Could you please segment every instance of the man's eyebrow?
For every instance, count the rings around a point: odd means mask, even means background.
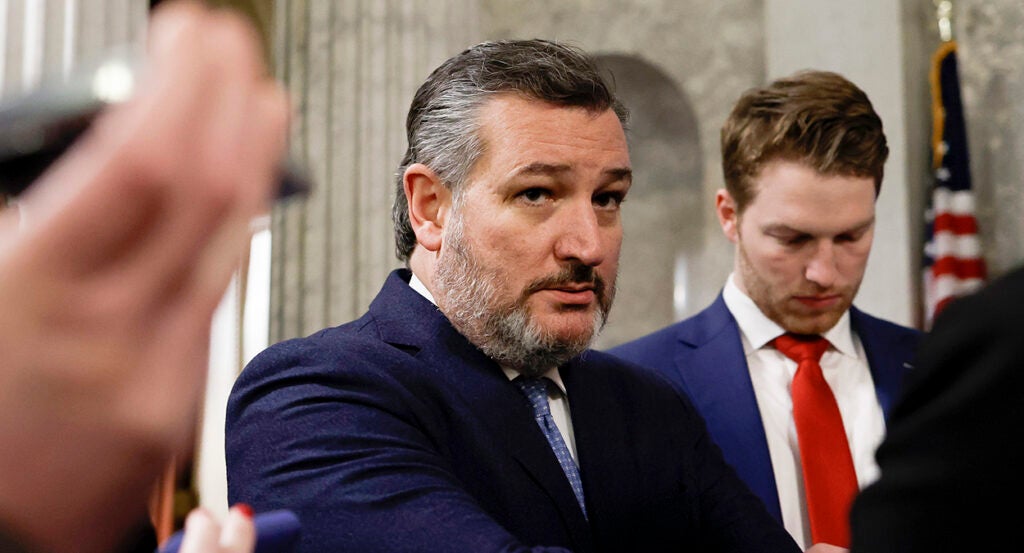
[[[622,180],[632,183],[632,172],[631,168],[625,167],[617,168],[606,170],[605,173],[611,176],[613,181],[617,181]]]
[[[536,162],[520,167],[513,171],[512,176],[547,175],[555,175],[565,173],[573,170],[573,166],[569,164],[555,164],[540,162]],[[632,183],[632,170],[628,167],[620,167],[618,168],[608,169],[604,173],[610,176],[610,181],[625,180]]]
[[[568,164],[554,164],[539,162],[536,162],[520,167],[513,171],[512,176],[547,175],[551,175],[568,172],[572,170],[572,166]]]
[[[772,223],[763,226],[761,230],[766,233],[773,234],[810,234],[804,231],[799,230],[784,224],[778,223]]]
[[[771,223],[762,227],[762,232],[773,234],[793,234],[814,236],[815,233],[805,230],[794,228],[782,223]],[[875,217],[870,218],[861,223],[840,231],[837,234],[857,233],[871,227],[875,222]]]

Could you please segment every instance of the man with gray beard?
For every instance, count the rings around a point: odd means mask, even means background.
[[[589,265],[570,258],[558,273],[534,281],[527,285],[518,298],[504,300],[496,282],[502,275],[487,271],[468,250],[471,246],[464,240],[464,226],[460,211],[456,209],[449,224],[447,243],[449,254],[441,257],[437,265],[434,280],[443,297],[444,311],[458,330],[491,359],[528,377],[541,376],[552,367],[558,367],[585,349],[589,344],[594,332],[563,339],[532,322],[526,304],[531,295],[541,290],[555,288],[562,284],[591,283],[598,302],[591,327],[599,330],[605,323],[616,290],[606,288],[605,280]],[[564,309],[573,309],[571,304]]]
[[[232,391],[227,414],[227,463],[230,501],[249,503],[258,511],[287,507],[298,513],[304,524],[300,552],[696,551],[711,552],[797,552],[798,547],[724,462],[692,405],[657,374],[586,348],[605,320],[613,299],[622,231],[619,208],[633,182],[624,128],[626,114],[586,54],[546,40],[484,42],[446,61],[420,86],[407,117],[408,150],[399,168],[394,213],[397,249],[407,268],[393,272],[363,318],[270,348],[246,367]]]

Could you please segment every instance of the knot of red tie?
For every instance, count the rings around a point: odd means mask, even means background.
[[[789,333],[777,337],[774,341],[774,345],[778,350],[789,358],[798,363],[808,360],[819,361],[824,352],[828,349],[829,343],[827,339],[817,335],[800,335]]]

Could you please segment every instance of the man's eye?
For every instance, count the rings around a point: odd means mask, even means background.
[[[595,195],[593,199],[594,205],[603,208],[618,208],[624,200],[624,195],[617,192],[609,192]]]
[[[805,244],[809,241],[810,237],[806,235],[798,235],[800,236],[788,237],[778,237],[779,241],[788,246],[797,246]]]
[[[520,197],[531,203],[538,203],[550,196],[549,192],[540,188],[530,188],[520,193]]]

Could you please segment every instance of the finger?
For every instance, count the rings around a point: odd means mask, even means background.
[[[251,219],[266,211],[271,192],[278,184],[279,170],[284,152],[288,119],[288,104],[283,90],[275,84],[266,84],[252,103],[251,116],[246,128],[241,132],[250,139],[245,142],[244,159],[251,160],[236,167],[238,176],[251,186],[237,205],[231,221],[225,223],[215,236],[211,236],[205,252],[196,259],[190,290],[198,298],[217,301],[238,266],[238,262],[249,246],[251,235]]]
[[[252,517],[252,509],[242,503],[231,508],[225,521],[220,536],[220,544],[222,553],[251,553],[256,544],[256,532]]]
[[[287,152],[288,133],[291,116],[291,107],[287,93],[278,81],[266,80],[261,83],[253,104],[253,112],[260,116],[248,118],[244,135],[257,138],[246,141],[245,146],[244,159],[253,160],[263,160],[260,164],[247,164],[243,166],[254,173],[243,177],[252,182],[262,183],[265,188],[257,195],[250,198],[257,201],[249,206],[250,210],[255,209],[257,213],[266,213],[272,198],[276,197]]]
[[[191,511],[186,519],[183,538],[179,553],[209,553],[217,550],[220,528],[208,512],[201,508],[196,508]]]
[[[227,215],[238,211],[241,205],[246,214],[251,216],[250,204],[262,204],[269,195],[271,165],[278,156],[265,152],[259,158],[249,155],[253,148],[250,143],[261,144],[269,141],[281,147],[281,136],[266,137],[263,129],[258,133],[247,132],[247,128],[267,117],[261,106],[261,59],[252,30],[236,15],[218,11],[203,23],[204,50],[207,56],[214,55],[204,73],[205,92],[197,105],[190,109],[190,119],[202,122],[187,133],[176,138],[188,143],[188,154],[176,164],[182,168],[168,194],[164,217],[156,219],[137,250],[151,256],[125,265],[144,276],[163,275],[150,295],[157,301],[165,294],[176,294],[193,272],[193,267],[199,259],[209,257],[208,249],[221,254],[227,250],[231,266],[237,261],[239,240],[233,240],[229,249],[213,238],[219,235],[241,236],[247,242],[247,222]],[[125,279],[136,281],[129,273]]]
[[[252,33],[236,16],[208,15],[201,21],[177,21],[173,33],[155,33],[154,42],[172,51],[155,53],[153,69],[163,83],[151,86],[129,115],[108,118],[105,129],[97,130],[93,146],[74,171],[82,175],[81,165],[95,165],[95,159],[114,157],[102,172],[91,176],[98,183],[121,182],[121,188],[95,195],[91,202],[78,201],[107,211],[103,215],[83,208],[76,213],[88,217],[68,218],[75,230],[64,233],[77,238],[63,241],[64,248],[51,248],[50,262],[78,263],[76,276],[100,269],[121,268],[120,280],[138,286],[139,290],[125,290],[124,297],[146,296],[162,302],[162,295],[175,293],[190,272],[194,255],[202,255],[203,247],[238,201],[256,197],[261,203],[268,194],[266,179],[242,179],[242,168],[267,166],[273,154],[254,159],[240,153],[246,141],[265,142],[264,138],[239,131],[250,118],[260,119],[258,114],[247,113],[261,61]],[[102,151],[101,144],[120,141],[123,147],[117,153]],[[121,141],[120,131],[135,126],[135,138]],[[81,236],[90,236],[88,247],[81,247]],[[197,67],[181,66],[183,57]],[[197,16],[187,9],[181,16]],[[92,223],[87,232],[79,227]],[[279,146],[281,137],[271,137]],[[106,262],[97,268],[97,260]]]
[[[149,20],[149,27],[146,34],[146,48],[151,56],[164,54],[172,51],[176,46],[176,35],[195,18],[201,16],[205,9],[194,0],[186,1],[164,2],[157,5],[151,12]]]

